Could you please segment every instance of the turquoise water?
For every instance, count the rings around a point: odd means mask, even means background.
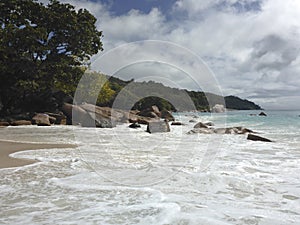
[[[282,128],[287,127],[299,127],[300,125],[300,112],[298,111],[263,111],[268,115],[266,116],[250,116],[250,114],[254,114],[259,115],[260,111],[231,111],[227,112],[227,122],[230,123],[244,123],[248,125],[252,125],[256,126],[260,128],[269,127],[278,127]]]
[[[129,129],[126,123],[111,129],[98,129],[67,126],[38,127],[34,126],[9,127],[0,129],[0,139],[33,142],[59,143],[66,142],[79,144],[79,149],[57,149],[21,152],[12,155],[16,157],[38,159],[39,163],[23,167],[0,170],[0,224],[105,224],[109,225],[126,224],[160,224],[191,225],[208,224],[229,224],[296,225],[300,224],[300,119],[298,111],[265,111],[268,117],[250,116],[251,112],[257,114],[261,111],[233,111],[223,114],[195,113],[185,113],[175,114],[176,119],[186,124],[185,126],[171,126],[171,133],[147,134],[144,124],[140,130]],[[243,126],[258,132],[262,136],[275,140],[271,143],[248,141],[246,135],[220,134],[187,135],[197,121],[205,122],[210,121],[217,127]],[[201,166],[205,160],[211,163],[206,167]]]

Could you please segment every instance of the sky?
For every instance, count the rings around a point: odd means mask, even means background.
[[[104,51],[99,54],[105,54],[115,48],[131,42],[150,40],[164,41],[176,44],[190,50],[202,59],[214,75],[224,95],[235,95],[253,101],[266,109],[300,109],[300,0],[294,0],[164,0],[60,0],[76,6],[76,8],[87,8],[97,19],[97,28],[103,31],[103,36]],[[174,73],[174,81],[179,83],[185,81],[179,75],[182,70],[176,70],[170,66],[170,74]],[[124,72],[144,71],[139,63],[135,68],[125,67]],[[195,85],[191,82],[185,82],[184,86],[188,89],[196,89]],[[169,71],[164,64],[161,68],[157,66],[151,69],[156,70]],[[147,62],[146,68],[151,68]]]

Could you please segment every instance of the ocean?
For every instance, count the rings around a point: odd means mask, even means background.
[[[12,157],[36,159],[41,162],[17,168],[0,169],[0,224],[162,224],[193,224],[197,225],[204,224],[300,224],[300,111],[266,111],[267,117],[249,115],[259,111],[231,111],[226,113],[217,114],[203,113],[175,113],[175,118],[185,124],[184,126],[171,126],[171,132],[148,134],[144,125],[139,129],[130,129],[126,123],[111,129],[82,128],[78,126],[61,126],[41,127],[31,126],[9,127],[0,129],[0,139],[22,142],[57,143],[76,143],[79,147],[75,149],[53,149],[16,152]],[[271,139],[275,142],[256,142],[248,140],[246,135],[224,134],[186,134],[195,125],[196,121],[213,122],[216,127],[242,126],[258,132],[258,135]]]

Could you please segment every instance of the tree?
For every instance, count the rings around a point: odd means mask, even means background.
[[[96,72],[90,71],[86,71],[85,76],[83,76],[79,84],[78,85],[76,94],[77,94],[76,98],[77,104],[81,104],[81,103],[85,102],[102,106],[106,106],[109,105],[110,101],[113,101],[116,93],[110,86],[114,84],[109,81],[108,77],[103,74]]]
[[[47,6],[34,0],[10,0],[10,1],[0,1],[0,102],[2,105],[1,114],[6,114],[16,112],[23,110],[46,110],[40,105],[34,108],[41,100],[38,96],[48,99],[43,99],[44,103],[51,102],[51,97],[53,92],[61,91],[67,94],[73,94],[77,84],[88,65],[90,57],[102,50],[102,32],[97,30],[95,24],[97,19],[85,9],[75,10],[74,6],[67,4],[63,4],[55,0],[51,0]],[[34,100],[39,98],[39,102]]]

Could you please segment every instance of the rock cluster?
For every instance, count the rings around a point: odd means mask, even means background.
[[[62,108],[63,111],[69,120],[68,123],[71,124],[80,124],[84,127],[89,127],[110,128],[115,127],[117,123],[123,123],[142,124],[147,125],[152,122],[156,122],[163,118],[170,121],[174,121],[174,117],[173,117],[171,112],[167,111],[159,111],[158,106],[153,106],[149,108],[142,111],[133,110],[125,111],[117,109],[113,109],[108,107],[101,107],[90,104],[73,105],[65,103]],[[137,128],[134,124],[130,128]]]
[[[247,138],[248,140],[259,141],[268,142],[272,142],[272,141],[266,138],[258,136],[259,135],[254,135],[255,132],[247,128],[243,127],[235,127],[221,128],[217,128],[211,127],[213,124],[209,122],[210,123],[205,123],[199,122],[193,127],[195,128],[186,133],[189,134],[237,134],[239,135],[244,134],[248,134]],[[211,125],[211,126],[208,126],[208,124]]]
[[[7,126],[19,126],[30,125],[47,126],[51,126],[52,124],[65,125],[66,125],[66,118],[67,118],[62,112],[56,113],[50,113],[46,112],[44,113],[36,113],[32,116],[25,114],[27,115],[19,115],[12,117],[8,118],[7,117],[5,121],[0,121],[0,127]]]
[[[221,128],[205,127],[206,126],[202,123],[201,127],[197,126],[197,127],[188,132],[188,134],[198,133],[203,134],[237,134],[254,133],[252,130],[242,127],[237,127]],[[195,127],[197,125],[196,123]]]

